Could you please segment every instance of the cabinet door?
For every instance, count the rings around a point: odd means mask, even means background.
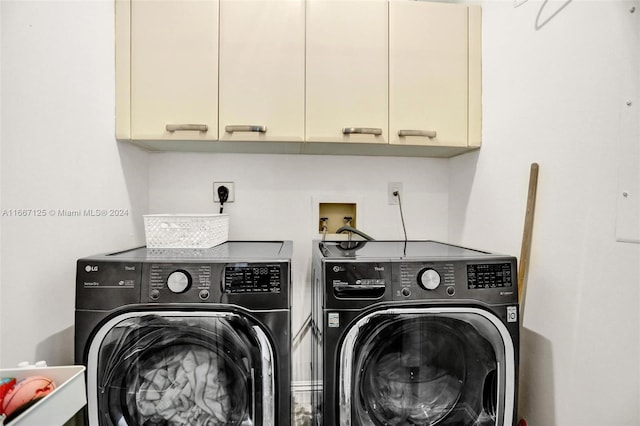
[[[219,140],[243,140],[304,141],[304,0],[220,0],[220,83]]]
[[[468,28],[467,7],[461,5],[400,0],[391,0],[390,5],[390,19],[389,114],[390,140],[392,144],[421,145],[467,146],[468,106]]]
[[[308,0],[307,5],[306,107],[306,141],[388,143],[388,5],[386,0]]]
[[[131,123],[132,139],[218,139],[218,0],[133,0],[131,7]]]

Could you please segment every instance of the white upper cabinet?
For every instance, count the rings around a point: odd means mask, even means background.
[[[388,143],[388,4],[386,0],[307,0],[306,45],[306,140],[312,142],[343,142]]]
[[[141,140],[171,139],[216,140],[218,135],[218,0],[146,0],[130,2],[130,76],[131,138]]]
[[[480,14],[478,8],[470,12],[467,6],[453,4],[391,0],[389,15],[389,123],[391,144],[460,147],[469,147],[469,132],[480,132],[479,126],[475,121],[470,129],[469,120],[479,120],[479,97],[470,99],[470,88],[474,90],[478,80],[470,81],[470,63],[476,72],[480,73],[479,56],[473,49],[479,49]],[[470,112],[470,107],[478,110]]]
[[[116,138],[129,140],[151,150],[163,150],[425,156],[450,157],[481,146],[481,6],[409,0],[115,0],[116,34]]]
[[[305,46],[304,42],[305,0],[220,0],[219,100],[219,140],[257,141],[304,141],[304,77]]]

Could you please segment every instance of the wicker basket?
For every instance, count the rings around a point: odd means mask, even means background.
[[[155,214],[153,215],[144,215],[146,242],[147,248],[209,248],[226,242],[228,238],[229,218],[228,214]]]

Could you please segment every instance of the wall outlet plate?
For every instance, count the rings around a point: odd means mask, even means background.
[[[234,202],[235,198],[235,193],[234,182],[213,182],[213,194],[214,198],[213,199],[214,203],[219,203],[220,201],[218,193],[218,188],[222,186],[226,186],[229,191],[228,200],[224,203],[229,203]]]
[[[399,203],[399,196],[402,197],[402,182],[389,182],[388,185],[388,204],[391,205],[398,205]],[[399,195],[400,196],[393,195],[397,191]]]

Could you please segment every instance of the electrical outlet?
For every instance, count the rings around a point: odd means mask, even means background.
[[[226,186],[229,192],[227,201],[224,203],[229,203],[234,202],[235,197],[234,182],[213,182],[213,194],[214,198],[213,199],[214,203],[219,203],[220,201],[218,193],[218,188],[222,186]]]
[[[399,197],[402,197],[402,182],[389,182],[388,185],[388,204],[391,205],[398,205],[399,203]],[[396,191],[398,195],[393,195]]]

